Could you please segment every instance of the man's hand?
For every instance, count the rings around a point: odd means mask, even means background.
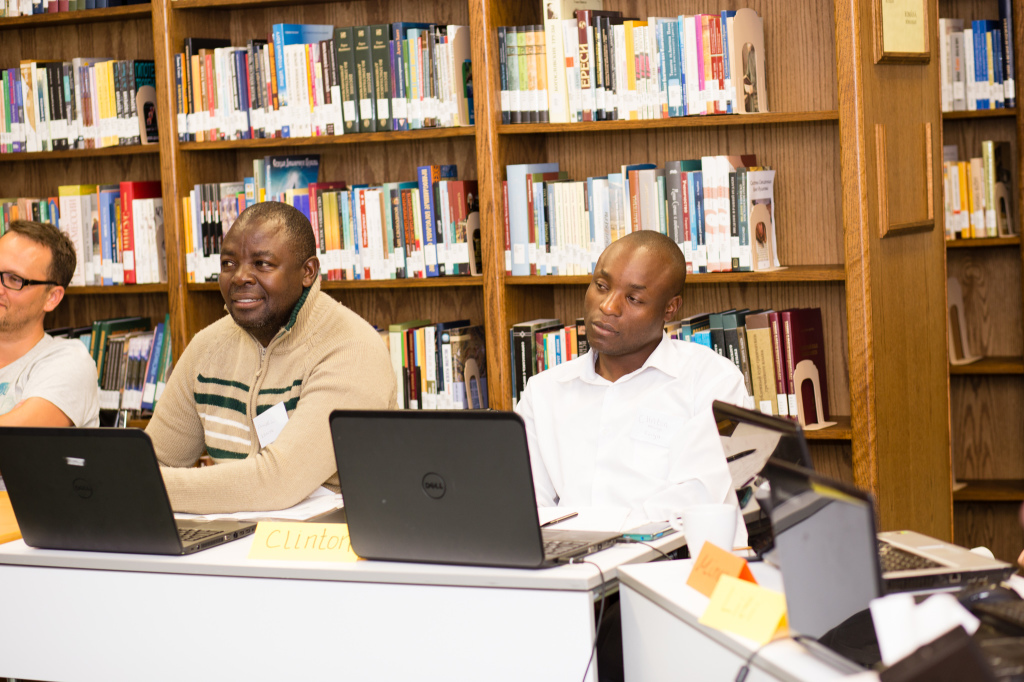
[[[72,421],[55,405],[44,398],[32,397],[19,403],[14,409],[4,415],[0,415],[0,426],[28,426],[51,427],[69,427],[73,425]]]

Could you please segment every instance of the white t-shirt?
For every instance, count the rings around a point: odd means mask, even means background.
[[[710,406],[715,399],[746,407],[753,406],[741,373],[730,360],[699,344],[673,340],[666,335],[641,368],[613,383],[596,374],[594,351],[531,378],[516,408],[526,425],[538,506],[593,507],[615,507],[631,509],[630,521],[665,519],[690,504],[714,502],[737,502],[728,468]],[[745,526],[739,522],[736,539],[746,541]]]
[[[47,334],[27,353],[8,366],[0,368],[0,415],[8,413],[24,400],[35,397],[43,398],[57,407],[73,422],[74,426],[94,427],[99,425],[98,381],[95,363],[82,342],[76,339],[55,339]]]

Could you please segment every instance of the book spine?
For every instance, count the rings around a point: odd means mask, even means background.
[[[390,106],[393,95],[390,47],[390,25],[384,24],[371,26],[371,47],[372,71],[374,87],[376,125],[377,131],[389,131],[394,129],[394,122]]]
[[[359,114],[359,95],[353,36],[353,28],[336,28],[334,39],[335,43],[336,57],[342,102],[344,129],[345,133],[362,132]]]
[[[375,109],[375,101],[373,71],[373,64],[369,26],[354,27],[354,53],[356,80],[358,91],[358,111],[360,132],[375,132],[377,128]]]
[[[779,416],[796,416],[795,412],[791,414],[789,407],[789,396],[787,379],[789,374],[786,360],[787,356],[780,317],[780,313],[772,312],[768,314],[771,333],[773,353],[775,364],[775,376],[777,407]]]

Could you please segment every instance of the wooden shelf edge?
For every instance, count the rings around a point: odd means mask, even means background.
[[[949,371],[950,375],[1009,375],[1024,374],[1024,358],[1011,356],[994,356],[983,358],[973,363],[966,365],[949,365]]]
[[[173,9],[229,9],[259,7],[270,7],[290,5],[295,5],[294,0],[173,0],[169,3]],[[303,4],[322,4],[335,1],[336,0],[303,0]]]
[[[101,157],[158,154],[160,149],[158,144],[150,144],[148,145],[137,145],[106,147],[97,149],[79,149],[62,151],[26,152],[0,154],[0,163],[11,161],[41,161],[80,158],[90,158]]]
[[[734,114],[703,116],[689,116],[661,119],[629,121],[620,120],[579,123],[548,123],[502,124],[497,127],[499,135],[573,133],[624,130],[645,130],[653,128],[671,128],[712,127],[746,125],[764,125],[829,121],[838,121],[839,115],[838,110],[750,114]]]
[[[190,152],[204,152],[234,149],[260,149],[286,147],[308,147],[331,146],[341,144],[361,144],[385,142],[474,137],[475,133],[475,126],[455,127],[419,130],[382,132],[376,133],[358,133],[328,136],[293,138],[263,138],[247,140],[230,140],[180,143],[180,150]]]
[[[967,486],[953,493],[954,502],[1019,502],[1024,501],[1024,480],[1008,480],[969,480],[959,481]]]
[[[62,12],[4,18],[0,18],[0,30],[19,28],[37,28],[61,25],[76,25],[84,23],[94,23],[112,21],[117,21],[129,18],[147,18],[151,16],[151,3],[71,12]]]
[[[805,438],[809,441],[852,441],[852,425],[850,416],[833,415],[831,420],[836,422],[836,425],[818,430],[804,430]]]
[[[157,293],[162,294],[168,294],[169,288],[167,284],[132,284],[128,285],[98,286],[76,286],[68,287],[65,291],[68,296],[80,295],[124,295]]]
[[[701,273],[686,275],[686,285],[701,284],[749,283],[784,282],[820,282],[824,281],[845,282],[845,267],[841,264],[836,265],[804,266],[794,266],[772,271],[756,272]],[[575,276],[505,276],[505,284],[511,286],[560,285],[589,285],[592,275],[577,275]]]
[[[989,238],[946,240],[946,249],[969,248],[996,247],[1004,247],[1020,245],[1021,241],[1021,237],[1017,234],[1016,236]]]
[[[453,276],[448,277],[377,280],[325,281],[321,282],[321,289],[325,291],[345,290],[415,289],[455,287],[483,288],[483,276]],[[189,283],[187,287],[189,291],[203,291],[220,293],[219,282],[200,282],[198,283]]]
[[[1015,118],[1017,112],[1016,108],[1002,108],[998,109],[994,109],[971,111],[960,111],[942,112],[942,116],[943,120],[980,119],[985,118]]]

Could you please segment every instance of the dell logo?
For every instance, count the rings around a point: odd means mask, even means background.
[[[434,499],[440,499],[445,495],[446,489],[446,485],[444,479],[436,473],[427,473],[422,480],[422,487],[425,493],[430,497]]]
[[[73,488],[77,495],[83,499],[87,499],[91,497],[93,493],[92,485],[83,479],[79,478],[73,481]]]

